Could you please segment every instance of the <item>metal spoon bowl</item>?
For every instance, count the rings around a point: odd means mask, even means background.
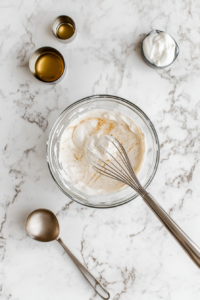
[[[71,252],[63,242],[59,236],[60,230],[59,224],[57,219],[53,212],[49,210],[45,209],[37,209],[29,214],[26,221],[26,231],[28,236],[35,240],[42,242],[58,241],[71,258],[82,273],[97,293],[101,298],[106,300],[110,298],[110,295],[105,288],[101,285],[99,281],[93,277],[93,276],[80,262]]]

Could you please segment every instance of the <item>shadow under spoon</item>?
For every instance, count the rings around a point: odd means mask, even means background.
[[[101,298],[106,300],[110,298],[110,295],[104,287],[100,283],[80,262],[71,252],[63,242],[59,236],[60,230],[59,224],[57,219],[53,212],[49,210],[45,209],[37,209],[30,213],[26,221],[26,231],[29,237],[33,238],[35,240],[42,242],[49,242],[54,240],[58,241],[71,258],[82,273],[97,293]]]

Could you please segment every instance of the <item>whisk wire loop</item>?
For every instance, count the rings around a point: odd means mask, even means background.
[[[117,149],[121,155],[121,157],[123,157],[123,161],[130,173],[134,179],[137,183],[140,188],[142,188],[142,187],[136,176],[134,171],[131,165],[131,163],[126,151],[125,150],[123,146],[119,141],[114,138],[113,137],[114,143],[107,135],[106,138],[110,140]],[[117,146],[116,146],[114,142],[118,143],[119,148]],[[123,156],[121,153],[119,150],[120,147],[121,151],[122,149]]]
[[[87,149],[87,156],[90,163],[96,171],[103,175],[113,179],[116,180],[120,181],[125,184],[130,186],[131,187],[138,193],[142,196],[146,194],[146,192],[141,185],[136,176],[128,156],[124,148],[120,143],[120,142],[113,137],[104,136],[113,144],[117,151],[117,155],[118,159],[113,156],[108,150],[99,143],[98,144],[98,145],[104,152],[105,153],[109,155],[110,159],[108,159],[108,162],[99,157],[95,154],[88,148]]]
[[[89,162],[93,167],[96,171],[105,176],[121,182],[131,187],[142,197],[145,202],[158,218],[166,228],[178,242],[194,262],[200,269],[200,249],[184,232],[171,218],[149,193],[147,193],[140,183],[135,173],[130,161],[127,153],[123,146],[118,140],[111,136],[105,136],[113,145],[117,150],[117,159],[104,147],[100,144],[97,145],[109,156],[108,162],[99,157],[87,148],[87,155]]]
[[[115,162],[120,166],[122,170],[121,170],[111,161],[108,162],[111,164],[120,171],[123,172],[124,170],[124,172],[127,176],[128,179],[131,180],[133,179],[131,178],[129,173],[125,170],[123,166],[121,165],[120,164],[115,157],[102,146],[103,145],[98,144],[100,148],[102,148],[106,153],[110,155]],[[108,165],[107,163],[108,167],[111,167]]]
[[[87,155],[88,157],[91,164],[92,164],[93,168],[94,168],[100,173],[104,173],[102,174],[108,177],[111,177],[116,180],[119,180],[120,177],[120,181],[123,181],[123,183],[128,184],[124,181],[129,179],[126,178],[125,176],[125,179],[123,178],[121,172],[120,174],[120,169],[117,167],[111,162],[110,163],[114,166],[115,166],[115,169],[112,167],[107,163],[100,158],[95,155],[88,149],[87,149],[90,154],[91,154],[101,162],[104,164],[102,165],[101,165],[97,162],[92,159],[90,155],[89,156],[87,152]],[[108,169],[104,166],[106,166],[110,169]],[[111,170],[111,174],[110,172]]]

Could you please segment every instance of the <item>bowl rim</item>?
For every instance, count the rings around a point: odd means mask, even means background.
[[[153,132],[156,144],[157,144],[157,153],[155,161],[155,165],[152,173],[151,176],[145,186],[146,189],[150,184],[154,178],[158,168],[160,159],[160,145],[157,132],[152,122],[146,114],[136,105],[128,100],[125,99],[117,96],[105,94],[98,94],[96,95],[88,96],[76,101],[64,109],[54,123],[49,133],[46,144],[46,157],[48,168],[53,179],[56,183],[59,188],[67,197],[81,205],[92,208],[99,209],[105,209],[117,207],[128,203],[138,197],[139,195],[138,193],[134,196],[131,197],[126,201],[110,205],[111,206],[99,206],[91,204],[87,204],[80,201],[66,192],[59,184],[56,179],[53,173],[52,172],[49,161],[48,148],[49,150],[49,141],[54,131],[54,130],[62,116],[68,111],[70,111],[73,107],[86,101],[92,101],[95,99],[104,99],[121,101],[123,103],[130,105],[140,113],[141,113],[146,120],[149,124]]]

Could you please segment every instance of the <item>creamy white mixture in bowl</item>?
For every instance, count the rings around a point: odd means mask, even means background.
[[[98,173],[89,163],[87,155],[87,148],[94,154],[104,160],[109,160],[109,154],[102,150],[101,146],[113,156],[117,156],[117,149],[104,137],[109,136],[113,136],[122,144],[127,151],[131,162],[136,174],[141,170],[145,155],[145,138],[142,132],[130,118],[124,114],[120,112],[101,109],[97,109],[85,113],[73,121],[64,131],[61,137],[60,148],[60,164],[65,172],[68,179],[76,188],[88,195],[107,195],[105,194],[116,192],[127,186],[120,182],[104,176]]]
[[[159,143],[156,131],[153,125],[147,116],[136,106],[128,101],[118,97],[106,95],[97,95],[88,97],[76,102],[67,108],[59,117],[55,123],[49,135],[47,143],[47,161],[51,175],[60,188],[68,197],[81,204],[92,207],[105,208],[117,206],[125,203],[137,197],[137,193],[131,188],[126,186],[122,183],[106,177],[97,173],[88,162],[85,149],[89,147],[94,153],[99,154],[98,142],[106,135],[113,136],[119,140],[127,151],[133,167],[140,181],[146,188],[152,180],[156,172],[159,161]],[[110,146],[104,143],[103,147],[108,147],[108,151]]]

